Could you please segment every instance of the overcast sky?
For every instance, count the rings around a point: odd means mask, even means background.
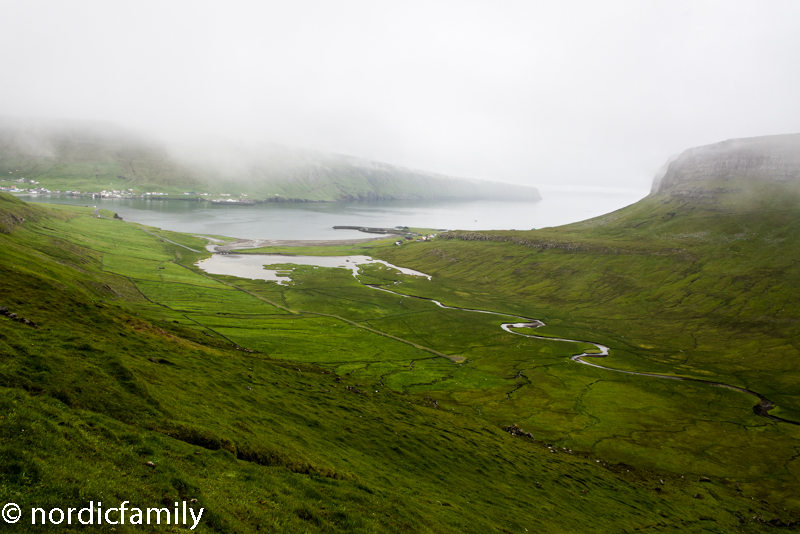
[[[202,133],[270,141],[354,155],[448,174],[548,187],[561,186],[605,186],[648,190],[653,174],[669,156],[690,147],[732,138],[800,131],[800,1],[524,1],[280,1],[62,1],[0,0],[0,115],[109,120],[161,135],[181,137]]]

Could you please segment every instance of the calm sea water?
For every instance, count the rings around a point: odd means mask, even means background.
[[[235,206],[213,205],[207,202],[116,199],[71,198],[64,196],[20,196],[26,201],[99,207],[114,211],[126,220],[170,230],[198,234],[210,234],[252,239],[349,239],[368,236],[357,231],[332,229],[334,225],[385,227],[403,226],[428,228],[474,230],[509,229],[526,230],[568,224],[607,213],[633,203],[647,195],[645,191],[542,192],[543,199],[539,202],[453,201],[380,201],[376,202],[259,204],[254,206]]]

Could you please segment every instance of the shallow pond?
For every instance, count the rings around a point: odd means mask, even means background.
[[[273,265],[299,265],[332,268],[344,268],[350,270],[355,277],[361,265],[372,264],[381,264],[407,275],[420,276],[432,279],[429,275],[410,269],[395,266],[384,261],[360,255],[327,257],[317,256],[300,256],[249,254],[214,254],[212,257],[198,262],[197,266],[209,274],[228,275],[243,278],[271,281],[286,285],[289,271],[282,269],[265,269],[264,266]]]

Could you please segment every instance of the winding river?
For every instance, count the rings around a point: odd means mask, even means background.
[[[391,293],[402,297],[413,298],[430,301],[442,308],[496,315],[504,317],[514,317],[526,321],[515,323],[504,323],[500,325],[503,330],[509,333],[529,338],[546,340],[588,344],[592,345],[600,352],[594,353],[584,353],[572,356],[570,360],[604,370],[633,375],[680,381],[696,382],[727,389],[750,395],[760,400],[752,409],[755,414],[773,421],[796,425],[800,425],[800,422],[790,420],[772,415],[767,412],[775,407],[773,403],[761,394],[748,389],[713,381],[691,378],[652,373],[629,371],[603,366],[586,360],[586,358],[606,358],[611,350],[607,346],[589,341],[533,335],[516,332],[511,328],[537,328],[546,325],[542,321],[504,313],[475,309],[446,306],[438,300],[422,297],[406,295],[370,284],[362,284],[375,289]]]
[[[514,315],[485,310],[447,306],[435,299],[403,294],[374,285],[361,282],[358,278],[362,265],[372,263],[380,263],[408,275],[422,276],[431,279],[429,275],[408,269],[401,268],[366,256],[328,257],[313,256],[309,257],[276,255],[228,255],[214,254],[211,258],[198,262],[198,266],[205,271],[216,274],[226,274],[254,279],[261,279],[285,283],[287,272],[267,271],[264,266],[272,263],[310,265],[325,267],[340,267],[349,269],[353,275],[362,285],[402,297],[427,300],[442,308],[495,315],[520,319],[525,322],[501,323],[501,328],[508,333],[534,339],[588,344],[594,346],[598,352],[584,353],[572,356],[572,361],[604,370],[626,374],[671,380],[696,382],[727,389],[756,397],[759,402],[752,408],[755,414],[773,421],[796,425],[800,423],[768,414],[775,406],[770,400],[755,391],[723,383],[700,379],[617,369],[590,362],[586,358],[606,358],[611,350],[607,346],[589,341],[525,334],[511,330],[515,328],[538,328],[546,325],[542,321]]]

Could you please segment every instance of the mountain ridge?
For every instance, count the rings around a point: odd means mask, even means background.
[[[541,199],[539,192],[532,187],[455,177],[345,155],[266,144],[244,147],[217,141],[201,146],[173,147],[109,123],[70,121],[31,120],[0,118],[0,176],[39,181],[42,188],[87,191],[132,189],[137,194],[152,191],[174,194],[206,192],[211,196],[224,194],[265,200],[330,201],[413,199],[481,199],[537,201]]]

